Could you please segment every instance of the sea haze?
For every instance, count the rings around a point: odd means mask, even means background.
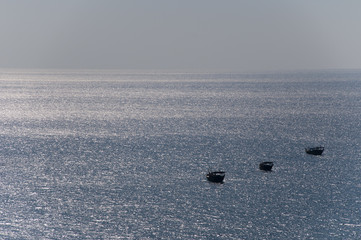
[[[89,71],[1,70],[0,75],[0,239],[9,239],[357,239],[361,238],[361,71],[322,71],[256,74],[163,72]],[[208,183],[205,176],[208,169],[227,171],[224,184]],[[323,156],[306,155],[304,147],[323,145],[325,149]],[[274,161],[272,172],[259,171],[258,164],[263,161]]]

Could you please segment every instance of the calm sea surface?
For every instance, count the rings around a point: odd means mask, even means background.
[[[28,71],[0,70],[0,239],[361,239],[361,71],[326,71],[255,74],[174,73],[110,71],[50,71],[36,70]],[[206,182],[205,173],[210,169],[227,171],[224,185]],[[323,156],[305,155],[304,147],[325,145]],[[273,172],[259,171],[258,164],[263,161],[274,161]]]

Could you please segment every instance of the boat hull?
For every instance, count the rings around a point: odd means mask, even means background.
[[[324,148],[322,147],[318,147],[314,148],[306,148],[305,151],[307,154],[316,155],[322,155],[322,154],[324,150]]]
[[[274,164],[272,163],[274,162],[263,162],[259,164],[259,169],[265,171],[271,171]]]
[[[224,172],[218,171],[220,172],[210,172],[206,174],[206,177],[208,181],[213,182],[219,183],[223,183],[223,181],[225,177],[225,172]]]

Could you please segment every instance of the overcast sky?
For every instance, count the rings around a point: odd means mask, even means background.
[[[302,1],[290,0],[126,0],[7,0],[0,0],[0,68],[104,68],[127,69],[168,69],[254,71],[277,70],[347,68],[361,68],[361,0],[306,0]]]

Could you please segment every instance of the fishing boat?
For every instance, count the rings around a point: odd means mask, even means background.
[[[313,147],[305,148],[305,150],[307,154],[318,155],[322,155],[323,151],[324,151],[324,147],[320,146],[318,147]]]
[[[222,183],[225,177],[225,172],[223,171],[209,171],[206,175],[207,180],[213,182]]]
[[[263,162],[259,164],[259,169],[262,170],[267,171],[271,171],[274,164],[272,163],[274,162]]]

